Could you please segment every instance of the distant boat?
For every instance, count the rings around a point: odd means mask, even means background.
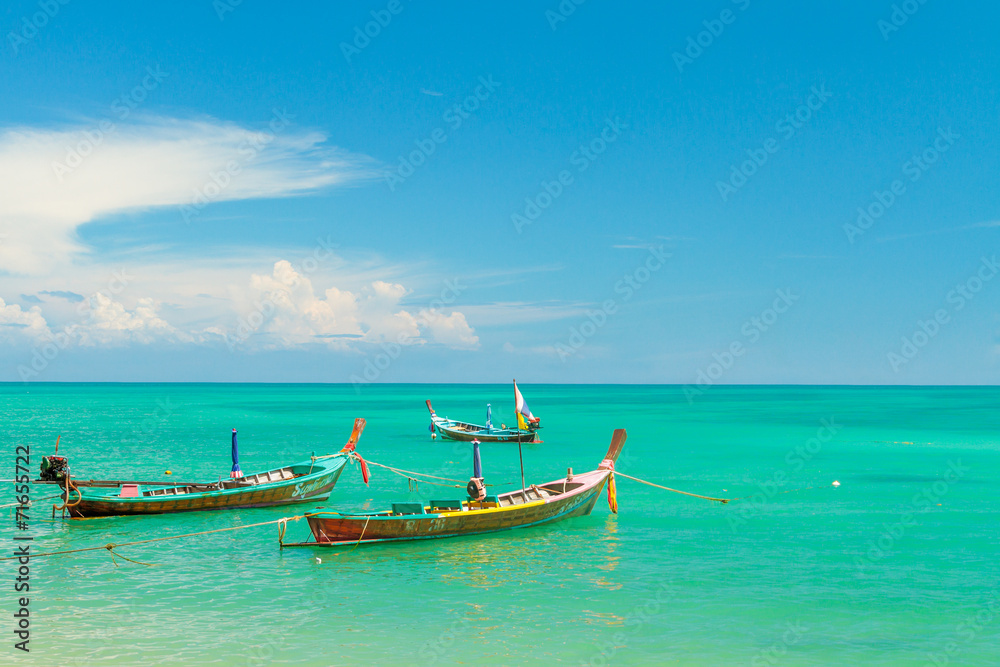
[[[605,458],[596,470],[575,475],[570,470],[565,478],[495,496],[482,495],[483,487],[479,486],[479,500],[432,500],[426,506],[421,503],[394,503],[389,511],[356,514],[326,511],[305,513],[314,541],[282,546],[337,546],[441,538],[488,533],[549,523],[572,517],[589,515],[610,476],[626,439],[626,430],[616,429]],[[470,495],[474,490],[474,479],[469,485]]]
[[[70,477],[54,481],[45,480],[43,461],[43,483],[58,484],[66,488],[63,494],[65,509],[72,518],[84,518],[126,515],[149,515],[178,512],[265,507],[315,501],[327,498],[339,478],[365,426],[365,420],[358,418],[355,423],[350,439],[343,449],[335,454],[311,458],[291,465],[230,479],[197,483],[102,480],[83,480]],[[234,472],[240,468],[236,462],[234,433]]]
[[[518,427],[509,428],[503,425],[499,428],[492,426],[491,404],[487,404],[486,425],[478,425],[441,417],[436,414],[428,398],[426,404],[431,416],[431,429],[432,433],[436,430],[442,437],[462,441],[471,441],[475,439],[481,442],[521,442],[525,443],[540,442],[537,431],[540,427],[540,420],[532,415],[514,380],[514,384],[516,417],[518,421]]]

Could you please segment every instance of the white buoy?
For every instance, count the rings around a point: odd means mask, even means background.
[[[832,486],[837,487],[838,487],[840,486],[840,482],[835,480],[832,484]]]
[[[315,559],[318,564],[321,563],[322,563],[322,561],[320,557],[316,557],[316,559]]]

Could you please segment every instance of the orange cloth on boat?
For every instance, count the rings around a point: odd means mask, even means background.
[[[616,488],[614,476],[614,462],[607,460],[604,462],[607,463],[612,472],[609,476],[608,483],[608,499],[609,507],[612,513],[617,514],[618,510]]]

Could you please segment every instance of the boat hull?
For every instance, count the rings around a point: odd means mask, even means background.
[[[531,430],[527,431],[515,429],[502,429],[492,428],[445,419],[437,416],[432,416],[433,427],[445,438],[461,441],[471,441],[475,439],[481,442],[509,442],[536,443],[541,442],[536,431]]]
[[[481,442],[511,442],[534,443],[541,442],[536,432],[526,431],[516,432],[509,429],[492,432],[485,429],[477,431],[458,430],[436,425],[438,432],[445,438],[461,441],[471,441],[475,439]]]
[[[171,496],[142,496],[131,498],[124,498],[84,488],[80,490],[79,504],[72,505],[76,492],[71,490],[68,511],[73,518],[150,515],[169,513],[265,507],[310,502],[328,497],[342,473],[346,463],[346,457],[339,457],[333,460],[321,462],[315,471],[294,478],[246,487]]]
[[[540,525],[573,517],[589,515],[604,488],[609,472],[596,470],[587,484],[572,492],[516,505],[488,509],[396,516],[387,514],[375,515],[348,515],[333,513],[306,514],[316,545],[330,545],[442,538],[481,534]],[[561,480],[542,486],[549,487],[558,484]]]
[[[460,441],[505,442],[542,443],[537,433],[537,420],[532,424],[532,428],[525,430],[514,428],[498,428],[468,423],[442,417],[436,414],[429,399],[426,403],[432,420],[432,430],[436,430],[442,437]]]

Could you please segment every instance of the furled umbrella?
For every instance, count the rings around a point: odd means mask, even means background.
[[[473,465],[474,467],[473,478],[483,479],[479,445],[480,443],[478,439],[472,439],[473,451]]]
[[[234,427],[232,430],[232,452],[231,450],[233,464],[230,478],[235,479],[244,477],[239,465],[239,457],[237,441],[237,431]]]

